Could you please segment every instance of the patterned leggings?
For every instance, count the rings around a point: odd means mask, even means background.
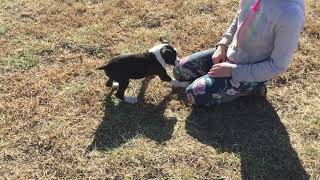
[[[215,51],[215,49],[210,49],[205,51],[204,51],[193,54],[182,59],[177,63],[173,70],[173,73],[176,79],[180,81],[188,81],[193,83],[186,88],[186,92],[188,99],[189,103],[198,106],[212,106],[234,100],[241,96],[247,95],[254,90],[259,87],[264,86],[264,82],[247,82],[233,83],[229,77],[225,78],[209,77],[207,74],[212,67],[213,63],[211,58]]]

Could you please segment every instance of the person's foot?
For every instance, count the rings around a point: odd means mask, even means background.
[[[240,93],[240,96],[251,96],[262,97],[266,97],[267,93],[267,88],[264,84],[264,86],[258,87],[253,90],[248,92],[244,92]]]
[[[249,93],[250,96],[257,96],[266,97],[267,95],[267,87],[264,85],[260,87],[258,87]]]

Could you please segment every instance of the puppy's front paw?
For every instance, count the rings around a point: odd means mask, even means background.
[[[124,101],[130,104],[136,104],[138,102],[138,98],[133,96],[124,96]]]
[[[119,83],[117,82],[113,82],[112,87],[113,88],[117,89],[119,87]]]
[[[189,86],[190,84],[190,82],[186,81],[182,82],[175,79],[174,78],[171,82],[172,86],[178,88],[185,88]]]

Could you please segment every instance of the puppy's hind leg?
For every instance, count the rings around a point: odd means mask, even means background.
[[[116,96],[117,97],[122,100],[123,100],[128,103],[133,104],[137,103],[138,102],[137,97],[127,96],[124,95],[124,93],[127,87],[128,87],[129,81],[130,80],[126,80],[119,82],[119,87],[117,91]]]

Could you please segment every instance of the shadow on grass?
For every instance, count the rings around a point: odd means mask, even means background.
[[[94,140],[88,148],[89,151],[96,150],[102,151],[106,151],[114,149],[119,147],[131,139],[137,136],[141,135],[149,138],[159,143],[163,143],[167,140],[171,138],[177,119],[171,118],[167,119],[164,114],[167,104],[172,98],[170,95],[166,96],[159,105],[144,103],[143,95],[151,78],[148,78],[143,81],[138,98],[139,98],[140,103],[133,105],[121,102],[117,105],[113,102],[111,97],[114,91],[112,91],[106,96],[105,103],[105,112],[102,123],[98,127],[95,134]]]
[[[285,127],[281,122],[276,112],[270,103],[263,98],[255,98],[248,97],[242,98],[232,103],[224,104],[214,108],[208,109],[198,108],[194,108],[186,122],[186,128],[188,133],[203,143],[213,147],[222,152],[230,152],[238,154],[241,160],[241,167],[242,179],[308,179],[309,176],[302,166],[297,154],[291,145],[289,137]]]

